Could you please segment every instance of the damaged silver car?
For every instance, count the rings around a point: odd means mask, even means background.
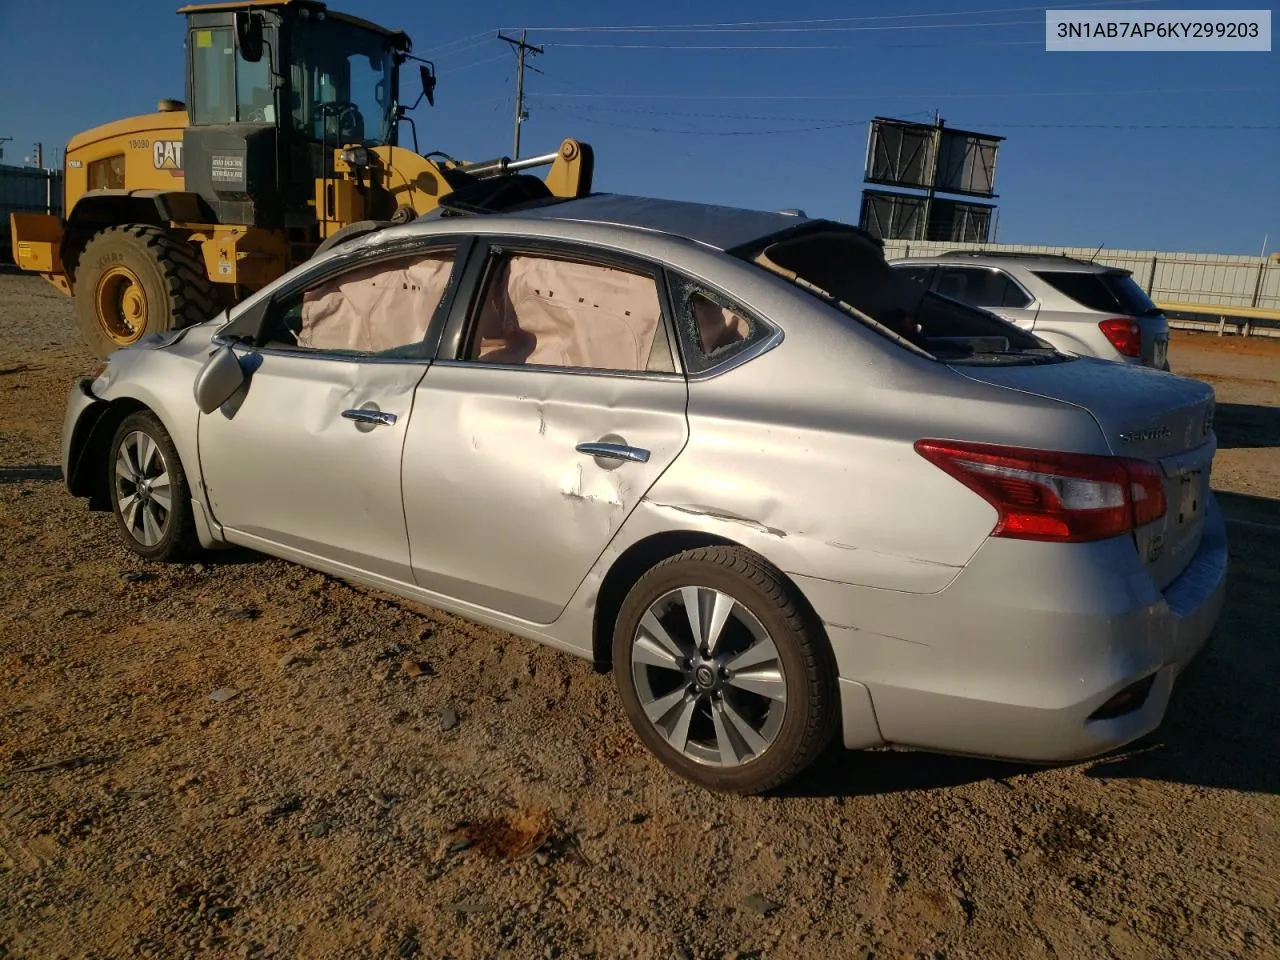
[[[708,788],[746,793],[774,789],[807,767],[835,737],[848,749],[892,746],[1040,761],[1087,758],[1144,735],[1160,724],[1177,674],[1204,645],[1219,615],[1226,575],[1225,528],[1208,483],[1216,447],[1211,388],[1176,376],[1061,354],[1026,330],[926,290],[890,269],[876,240],[849,226],[805,217],[611,195],[446,203],[438,213],[335,246],[219,317],[121,350],[70,395],[62,454],[69,491],[115,513],[124,542],[146,559],[174,560],[233,543],[427,604],[609,666],[635,732],[667,767]]]

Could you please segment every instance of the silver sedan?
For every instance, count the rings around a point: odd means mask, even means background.
[[[607,194],[491,212],[463,206],[335,246],[217,318],[125,348],[71,392],[62,450],[69,491],[116,515],[123,540],[143,558],[174,561],[234,543],[431,605],[610,666],[636,734],[671,770],[711,789],[751,793],[775,788],[805,768],[835,737],[847,748],[893,746],[1051,762],[1095,755],[1148,733],[1160,724],[1177,674],[1205,643],[1219,615],[1226,575],[1225,529],[1208,483],[1216,446],[1211,388],[1176,376],[1069,356],[993,315],[926,292],[892,271],[872,238],[838,222]]]

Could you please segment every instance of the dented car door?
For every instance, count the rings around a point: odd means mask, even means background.
[[[242,394],[200,419],[198,439],[204,482],[214,516],[235,541],[251,546],[270,544],[290,552],[304,564],[312,557],[410,584],[412,580],[401,496],[401,456],[416,388],[429,364],[424,337],[454,270],[452,247],[363,263],[322,278],[267,310],[263,347],[234,346],[248,375]]]
[[[199,439],[206,489],[215,518],[242,540],[252,538],[410,583],[408,549],[400,500],[399,462],[415,388],[426,367],[420,364],[366,364],[330,359],[267,354],[253,374],[242,404],[230,418],[221,411],[201,416]]]
[[[684,447],[687,437],[687,384],[677,369],[661,279],[656,271],[551,252],[494,249],[477,296],[459,293],[458,302],[476,304],[469,312],[460,307],[453,355],[436,360],[418,387],[404,452],[405,509],[414,577],[422,588],[538,623],[554,620],[639,500]]]

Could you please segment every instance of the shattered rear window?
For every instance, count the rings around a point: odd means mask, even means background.
[[[1043,363],[1068,359],[1030,333],[988,311],[965,305],[925,290],[922,285],[887,263],[881,247],[866,233],[839,224],[827,223],[760,243],[753,251],[739,251],[757,265],[787,279],[884,336],[939,361],[949,363]]]

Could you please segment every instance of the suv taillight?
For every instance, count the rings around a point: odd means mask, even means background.
[[[1114,318],[1099,322],[1099,327],[1103,334],[1116,350],[1125,356],[1137,358],[1142,355],[1141,331],[1139,326],[1132,318]]]
[[[924,439],[914,445],[917,452],[981,496],[998,511],[999,518],[990,536],[1043,541],[1076,542],[1101,540],[1119,535],[1163,517],[1166,503],[1158,466],[1139,460],[951,441]]]

